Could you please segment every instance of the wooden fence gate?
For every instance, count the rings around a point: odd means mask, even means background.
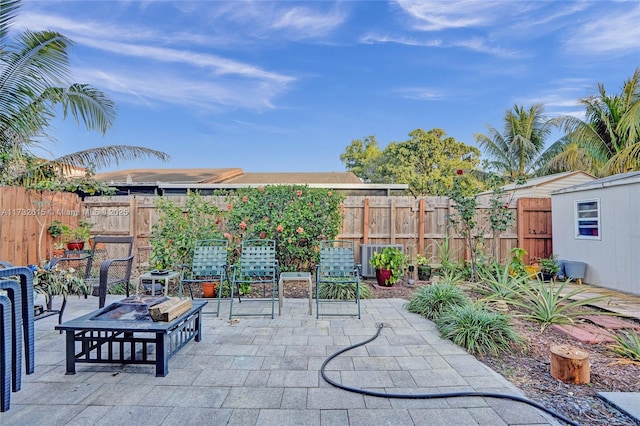
[[[525,249],[529,253],[525,260],[528,263],[537,258],[547,258],[551,256],[553,252],[552,239],[552,229],[551,198],[519,198],[517,207],[518,247]]]

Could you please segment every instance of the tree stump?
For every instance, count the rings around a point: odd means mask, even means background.
[[[584,384],[590,382],[590,365],[588,352],[578,348],[566,345],[555,345],[550,348],[551,356],[551,376],[566,383]]]

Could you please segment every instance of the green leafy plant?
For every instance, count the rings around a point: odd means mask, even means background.
[[[454,306],[460,306],[470,304],[470,300],[463,290],[456,286],[449,283],[438,282],[428,286],[424,286],[415,291],[407,306],[408,311],[419,314],[430,319],[435,319]]]
[[[548,258],[542,258],[538,261],[542,272],[551,276],[556,275],[560,268],[557,262],[557,256],[553,255]]]
[[[515,347],[522,344],[523,340],[516,332],[508,315],[502,313],[489,311],[485,307],[475,304],[469,304],[458,306],[453,306],[435,319],[436,325],[442,337],[450,340],[454,343],[465,348],[471,354],[480,356],[487,354],[495,356],[510,351]]]
[[[513,275],[528,276],[529,274],[526,269],[524,258],[528,253],[524,248],[515,247],[510,251],[511,259],[509,265],[510,270]]]
[[[516,299],[512,299],[508,303],[517,307],[524,312],[518,315],[527,319],[540,323],[543,329],[552,324],[566,324],[573,323],[575,318],[587,314],[582,310],[578,310],[579,307],[590,305],[608,298],[608,295],[579,298],[574,297],[587,290],[579,288],[569,291],[565,290],[568,281],[564,281],[558,287],[553,281],[548,283],[537,279],[528,281],[529,285],[520,286],[520,296]],[[607,314],[599,311],[587,312],[592,315]]]
[[[224,238],[220,228],[223,218],[223,214],[218,207],[196,192],[190,192],[184,206],[178,204],[170,198],[158,197],[155,201],[159,216],[158,221],[153,225],[149,240],[152,247],[150,258],[150,264],[157,269],[169,269],[178,270],[180,264],[190,264],[192,260],[195,241],[199,240]]]
[[[319,290],[319,298],[322,299],[349,300],[355,300],[355,283],[341,283],[339,279],[334,280],[329,282],[323,282],[323,283]],[[368,299],[372,297],[371,288],[366,284],[361,282],[359,287],[361,299]]]
[[[463,275],[458,269],[454,267],[449,267],[451,268],[446,268],[439,271],[440,281],[441,283],[445,283],[453,285],[459,285],[463,280]],[[455,266],[454,264],[451,265]]]
[[[441,265],[441,271],[453,270],[457,269],[455,258],[457,254],[457,252],[453,250],[450,237],[447,233],[442,242],[433,241],[436,247],[437,255]]]
[[[396,247],[388,246],[382,249],[381,251],[373,253],[369,260],[370,265],[376,270],[387,270],[391,271],[391,275],[388,280],[388,284],[391,285],[395,284],[403,274],[404,270],[407,266],[407,261],[404,252]]]
[[[81,273],[77,270],[73,268],[64,269],[56,266],[51,268],[45,267],[34,267],[34,279],[33,281],[34,289],[37,293],[45,295],[48,303],[52,296],[61,295],[65,297],[71,294],[80,295],[89,294],[91,290],[84,280]]]
[[[635,331],[624,331],[615,335],[616,343],[608,347],[621,357],[630,359],[634,361],[640,362],[640,335]]]
[[[61,225],[61,229],[62,239],[66,242],[81,241],[83,242],[88,240],[91,237],[90,230],[93,224],[86,220],[82,219],[79,222],[77,227],[74,227],[66,225]]]

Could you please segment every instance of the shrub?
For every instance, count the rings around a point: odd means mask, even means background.
[[[631,332],[629,331],[622,331],[621,334],[616,334],[616,343],[609,346],[609,348],[613,350],[619,356],[640,362],[640,335],[635,331]]]
[[[338,234],[342,221],[340,205],[344,197],[329,190],[296,185],[277,185],[254,188],[240,188],[235,192],[227,196],[228,216],[225,226],[232,249],[231,265],[239,254],[239,244],[244,238],[261,238],[276,240],[277,257],[281,271],[311,271],[317,262],[318,254],[318,241],[325,239],[334,239]]]
[[[436,325],[442,337],[450,340],[454,343],[465,348],[470,354],[482,356],[486,354],[495,355],[512,350],[513,346],[522,345],[522,339],[515,331],[509,317],[502,313],[492,312],[481,306],[468,304],[470,305],[454,306],[436,319]]]
[[[355,300],[355,283],[341,283],[337,280],[334,282],[323,282],[319,290],[319,298],[322,299],[349,300]],[[360,299],[368,299],[372,297],[372,292],[370,287],[366,283],[362,282],[360,284]]]
[[[431,319],[435,319],[443,313],[455,306],[460,306],[470,304],[470,300],[462,290],[451,283],[445,282],[439,282],[431,285],[422,287],[415,291],[412,298],[407,305],[408,312],[416,313]]]
[[[219,228],[222,215],[219,209],[209,201],[205,199],[197,192],[190,192],[184,207],[176,204],[171,198],[159,197],[155,200],[159,215],[158,221],[153,225],[149,240],[152,247],[150,258],[150,264],[157,269],[168,269],[179,270],[178,265],[192,263],[194,245],[196,240],[224,238]]]

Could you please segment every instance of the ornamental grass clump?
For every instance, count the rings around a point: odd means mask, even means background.
[[[319,290],[319,298],[322,299],[349,300],[355,300],[355,295],[356,287],[355,283],[343,283],[338,280],[328,282],[323,282]],[[368,299],[372,297],[372,292],[370,287],[365,283],[360,283],[359,290],[361,299]]]
[[[471,355],[496,355],[510,351],[516,347],[522,345],[523,340],[515,331],[508,315],[502,313],[490,311],[481,305],[475,304],[469,304],[461,306],[454,306],[434,320],[441,336],[466,349]]]
[[[419,288],[414,294],[412,298],[407,305],[408,312],[416,313],[430,319],[436,319],[444,312],[456,306],[462,306],[470,304],[470,300],[463,290],[448,282],[440,282]]]

